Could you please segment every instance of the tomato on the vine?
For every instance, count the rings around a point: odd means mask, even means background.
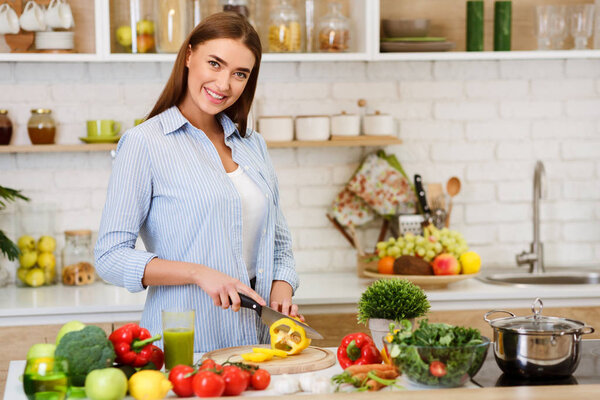
[[[193,380],[193,376],[186,377],[186,375],[191,373],[195,370],[191,366],[185,365],[177,365],[170,370],[168,379],[172,383],[173,387],[173,391],[180,397],[191,397],[193,394],[193,389],[192,384]]]
[[[194,394],[199,397],[219,397],[225,392],[225,382],[222,376],[211,371],[204,370],[197,373],[193,376],[192,386]]]
[[[233,365],[226,365],[223,369],[222,376],[225,382],[225,388],[224,395],[229,396],[236,396],[242,393],[247,388],[248,384],[247,376],[246,375],[241,368]]]
[[[436,360],[436,361],[431,362],[429,369],[431,374],[436,377],[441,377],[445,376],[447,372],[446,367],[444,363]]]
[[[199,371],[208,370],[214,370],[218,372],[222,371],[223,369],[222,365],[218,364],[214,360],[210,359],[205,359],[201,364],[199,368]]]
[[[254,372],[251,378],[251,384],[254,389],[258,390],[262,390],[266,389],[269,385],[271,378],[270,373],[263,369],[259,369]]]

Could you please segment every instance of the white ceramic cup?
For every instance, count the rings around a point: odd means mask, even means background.
[[[0,34],[17,34],[20,29],[19,20],[18,16],[16,12],[8,3],[5,3],[0,6]]]
[[[46,20],[47,25],[52,28],[58,28],[69,29],[74,25],[74,21],[71,8],[69,4],[64,0],[51,0],[49,4],[45,14]]]
[[[299,141],[325,141],[330,139],[330,122],[328,116],[314,115],[316,116],[300,116],[296,117],[295,125],[296,131],[296,139]]]
[[[394,117],[388,114],[382,114],[377,111],[375,114],[370,114],[365,116],[363,120],[363,131],[365,135],[369,135],[380,136],[384,135],[387,136],[395,134],[395,122]]]
[[[340,114],[331,116],[331,136],[358,136],[360,133],[360,116],[355,114],[346,114],[344,111]]]
[[[269,116],[265,117],[260,117],[258,121],[260,135],[261,134],[265,141],[277,142],[292,141],[294,136],[294,131],[293,118],[290,116]]]
[[[42,7],[34,1],[31,0],[27,2],[19,19],[20,25],[23,30],[30,31],[42,31],[46,29],[46,25],[44,11]]]

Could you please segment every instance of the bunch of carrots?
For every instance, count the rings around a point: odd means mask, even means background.
[[[353,365],[346,368],[343,373],[336,375],[332,377],[332,382],[337,385],[337,392],[342,384],[351,384],[360,391],[377,391],[384,387],[391,386],[396,386],[395,382],[400,373],[396,366],[387,364],[365,364],[361,365]]]

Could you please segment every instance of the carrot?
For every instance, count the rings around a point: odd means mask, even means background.
[[[396,367],[392,365],[382,364],[365,364],[361,365],[351,365],[344,370],[352,375],[359,373],[367,373],[370,371],[385,371],[396,370]]]
[[[367,386],[369,391],[377,391],[381,389],[384,385],[372,379],[371,379],[367,381],[366,386]]]
[[[400,375],[397,370],[393,370],[389,371],[375,371],[375,373],[379,378],[386,379],[394,379]]]

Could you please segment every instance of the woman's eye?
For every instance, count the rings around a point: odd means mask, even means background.
[[[213,67],[218,68],[219,66],[219,64],[215,61],[211,60],[207,62]]]
[[[240,72],[236,72],[235,75],[240,78],[242,79],[246,79],[247,77],[246,73]]]

